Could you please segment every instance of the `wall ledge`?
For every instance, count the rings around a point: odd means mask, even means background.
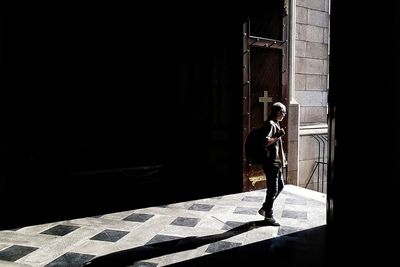
[[[317,134],[327,134],[328,132],[328,124],[326,123],[317,123],[313,124],[301,125],[299,131],[299,135],[302,136]]]

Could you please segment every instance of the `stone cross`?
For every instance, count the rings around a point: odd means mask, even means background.
[[[271,103],[272,101],[272,97],[268,97],[268,91],[264,91],[264,96],[260,97],[259,98],[259,102],[262,102],[264,104],[263,107],[264,113],[263,117],[264,121],[267,120],[268,116],[268,103]]]

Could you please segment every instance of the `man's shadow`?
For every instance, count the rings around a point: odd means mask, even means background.
[[[191,236],[158,243],[146,244],[142,246],[116,252],[96,257],[82,265],[91,267],[96,266],[126,266],[131,265],[135,262],[174,253],[192,249],[208,244],[229,238],[259,227],[267,226],[270,225],[263,220],[256,221],[251,221],[222,233],[218,234],[203,236]]]

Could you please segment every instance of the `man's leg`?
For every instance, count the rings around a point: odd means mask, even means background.
[[[278,188],[277,193],[275,197],[275,199],[277,198],[280,193],[283,189],[284,185],[284,182],[282,174],[282,169],[280,168],[278,172],[278,176],[277,183],[278,187],[276,188]]]
[[[264,202],[262,207],[259,211],[259,215],[260,214],[264,216],[266,221],[273,225],[280,225],[274,220],[273,215],[273,204],[275,199],[279,193],[279,190],[282,190],[283,186],[282,182],[281,175],[279,175],[279,167],[277,167],[272,165],[268,165],[264,167],[264,171],[266,175],[267,179],[267,186],[265,202]]]

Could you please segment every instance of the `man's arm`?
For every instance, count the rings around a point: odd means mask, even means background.
[[[276,132],[273,136],[269,137],[266,137],[265,140],[265,146],[268,146],[273,144],[279,140],[279,138],[283,136],[284,134],[285,136],[285,131],[282,129],[280,129],[280,130]]]

